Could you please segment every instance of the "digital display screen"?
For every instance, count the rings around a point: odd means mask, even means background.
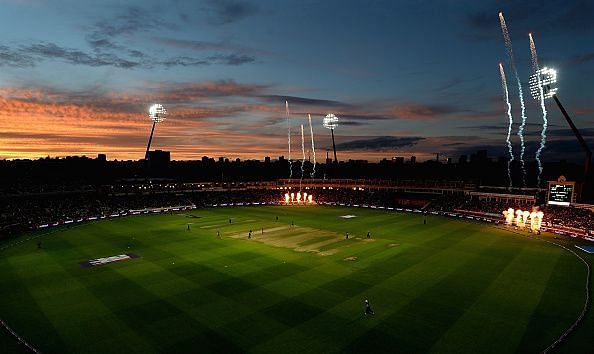
[[[569,206],[571,201],[572,201],[573,185],[559,184],[554,184],[550,186],[548,204],[556,205]]]

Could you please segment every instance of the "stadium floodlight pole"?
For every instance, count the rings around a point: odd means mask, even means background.
[[[585,154],[584,177],[587,179],[589,175],[589,171],[592,157],[592,153],[583,137],[578,129],[575,125],[567,112],[564,107],[561,103],[556,94],[552,96],[559,108],[580,144]]]
[[[334,163],[338,163],[336,151],[335,141],[334,134],[334,130],[338,125],[338,118],[335,114],[331,113],[329,113],[324,117],[323,122],[323,126],[331,131],[332,140],[334,157]]]
[[[564,117],[581,146],[585,154],[584,175],[585,180],[587,181],[589,175],[589,171],[591,163],[592,153],[579,130],[574,123],[557,96],[557,88],[552,86],[557,82],[557,73],[555,69],[543,67],[530,77],[529,83],[532,96],[536,99],[540,99],[541,93],[545,99],[549,98],[553,98]]]
[[[153,123],[145,154],[145,160],[148,160],[150,148],[155,128],[156,124],[162,122],[166,119],[167,113],[166,109],[160,104],[152,104],[149,109],[149,118]]]

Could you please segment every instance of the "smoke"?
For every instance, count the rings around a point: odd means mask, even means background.
[[[308,114],[308,118],[310,131],[311,141],[311,146],[313,154],[313,168],[310,176],[312,177],[310,178],[314,178],[315,174],[316,164],[316,156],[314,140],[313,128],[312,125],[311,116],[312,115]]]
[[[522,178],[523,186],[526,186],[526,171],[524,157],[525,152],[524,131],[527,119],[525,109],[525,105],[522,86],[515,63],[512,43],[506,23],[502,12],[500,12],[499,16],[502,32],[504,39],[507,52],[517,83],[521,109],[521,124],[517,134],[520,139],[521,148],[520,153],[520,159],[522,170]]]
[[[533,70],[536,76],[538,82],[539,92],[540,107],[541,107],[543,123],[541,131],[541,137],[540,144],[535,156],[538,166],[537,186],[541,187],[540,186],[541,182],[541,177],[543,169],[541,158],[541,154],[544,149],[546,145],[546,133],[548,125],[547,111],[545,103],[544,96],[543,88],[541,84],[541,77],[539,73],[539,69],[538,58],[536,49],[532,33],[530,33],[529,36],[530,42],[530,46]]]
[[[507,108],[508,126],[508,130],[507,134],[506,141],[508,147],[509,157],[507,167],[507,171],[509,183],[510,190],[513,184],[511,173],[511,165],[514,159],[512,144],[510,139],[512,130],[513,120],[512,112],[511,108],[511,104],[509,100],[509,95],[506,78],[503,66],[500,62],[499,67],[501,76],[503,95]]]
[[[293,173],[292,169],[291,150],[291,132],[290,115],[288,102],[286,99],[285,103],[285,107],[287,120],[288,132],[288,151],[289,171],[289,177],[291,180]]]

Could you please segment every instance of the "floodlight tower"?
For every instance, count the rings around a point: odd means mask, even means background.
[[[585,154],[584,177],[586,181],[589,175],[589,171],[591,163],[592,153],[577,127],[575,125],[567,112],[561,103],[557,96],[557,87],[552,87],[557,81],[557,73],[555,69],[543,67],[530,77],[529,81],[531,93],[534,99],[540,99],[540,91],[542,87],[542,92],[544,99],[553,98],[583,149]]]
[[[332,139],[334,156],[334,163],[338,163],[336,152],[336,149],[334,135],[334,130],[338,125],[338,118],[335,114],[331,113],[329,113],[324,117],[323,122],[323,126],[326,128],[331,130]]]
[[[149,118],[153,123],[151,133],[149,138],[147,147],[145,155],[145,160],[148,160],[148,156],[156,124],[163,122],[166,118],[167,114],[167,110],[160,104],[152,104],[149,109]]]

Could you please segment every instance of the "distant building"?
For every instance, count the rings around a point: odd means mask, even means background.
[[[97,161],[104,162],[106,162],[106,154],[98,154],[97,157]]]
[[[392,162],[399,165],[404,164],[404,157],[400,156],[395,156],[397,157],[392,157]]]
[[[458,162],[459,164],[463,164],[467,163],[468,160],[467,155],[461,155]]]
[[[330,151],[326,150],[326,164],[328,164],[328,165],[333,163],[333,161],[329,156],[329,152]]]
[[[163,163],[168,164],[170,161],[170,151],[156,150],[152,151],[149,151],[148,156],[148,160],[152,162],[153,163]]]
[[[148,165],[151,170],[155,171],[162,170],[167,168],[170,162],[170,152],[161,150],[155,150],[153,151],[149,151],[147,157]]]
[[[411,156],[410,161],[411,164],[416,164],[416,156]]]
[[[481,149],[483,150],[478,150],[476,153],[471,155],[470,160],[471,163],[484,163],[488,161],[489,161],[488,154],[487,150]]]
[[[272,161],[271,160],[270,156],[266,156],[264,160],[265,163],[268,164]]]

